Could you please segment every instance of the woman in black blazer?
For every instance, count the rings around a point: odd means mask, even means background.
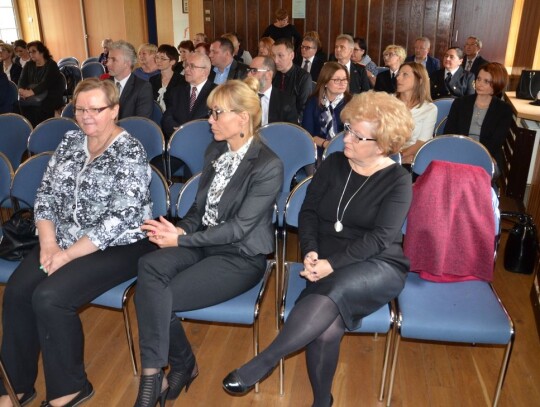
[[[498,97],[506,87],[508,82],[508,75],[504,66],[500,63],[492,62],[481,67],[478,76],[475,81],[475,94],[461,97],[453,101],[444,130],[444,134],[456,134],[467,135],[483,144],[494,158],[500,170],[502,163],[502,146],[510,128],[513,114],[510,106]]]
[[[170,89],[185,81],[184,76],[177,72],[175,68],[179,60],[179,55],[178,51],[173,45],[163,44],[158,47],[156,55],[156,64],[161,73],[153,76],[149,79],[153,89],[153,97],[165,112],[167,106],[167,102],[169,99]]]
[[[155,256],[144,256],[139,263],[137,293],[135,301],[139,324],[142,373],[136,407],[154,407],[158,401],[163,407],[164,399],[175,399],[199,375],[195,358],[180,322],[173,312],[202,308],[223,302],[250,289],[260,281],[266,267],[266,256],[274,250],[274,237],[272,223],[273,207],[282,185],[283,167],[279,158],[259,139],[258,130],[261,120],[261,109],[258,94],[258,81],[253,81],[253,88],[238,80],[229,80],[212,91],[207,100],[210,111],[209,121],[215,140],[208,148],[195,202],[188,213],[176,226],[164,219],[146,221],[142,227],[152,241],[160,247]],[[164,377],[163,368],[170,364],[170,372]]]
[[[385,64],[389,69],[378,74],[375,80],[374,91],[384,91],[392,94],[396,92],[396,76],[400,67],[404,62],[406,58],[406,52],[404,48],[398,45],[391,44],[386,47],[383,53],[383,57]]]

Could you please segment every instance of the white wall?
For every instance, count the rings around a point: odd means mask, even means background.
[[[184,14],[182,11],[182,4],[184,0],[173,0],[172,6],[173,10],[173,22],[174,44],[177,47],[179,43],[184,40],[190,39],[189,24],[188,13]]]

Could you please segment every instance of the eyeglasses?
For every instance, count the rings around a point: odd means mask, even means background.
[[[112,106],[104,106],[106,107],[96,108],[87,108],[75,107],[74,109],[76,117],[77,116],[81,116],[85,114],[83,113],[88,113],[89,115],[93,117],[98,115],[99,114],[103,111],[111,107]]]
[[[207,114],[213,118],[213,120],[217,121],[219,117],[222,113],[234,112],[238,112],[237,110],[233,110],[217,109],[209,109]]]
[[[397,56],[397,54],[392,52],[388,52],[390,53],[383,53],[383,58],[387,59],[389,58],[393,58],[391,57]]]
[[[378,141],[375,139],[371,138],[367,138],[362,136],[358,134],[353,130],[352,129],[349,123],[344,123],[344,128],[345,134],[350,134],[354,136],[354,138],[353,140],[357,143],[359,143],[361,141]]]
[[[206,69],[206,67],[202,66],[197,66],[193,64],[186,64],[184,67],[184,69],[193,69],[197,68],[202,69]]]
[[[165,57],[156,57],[156,59],[155,57],[156,61],[169,61],[172,59]]]
[[[257,73],[258,72],[269,72],[270,70],[271,69],[257,68],[249,67],[248,69],[247,67],[247,72],[253,74]]]
[[[303,45],[299,47],[303,50],[317,49],[315,48],[317,47],[306,46]]]
[[[335,85],[346,84],[350,81],[346,78],[332,78],[328,81],[332,81]]]

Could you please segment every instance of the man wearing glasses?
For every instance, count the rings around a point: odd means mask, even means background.
[[[316,82],[323,65],[326,61],[323,57],[317,54],[317,52],[320,47],[320,39],[309,36],[305,36],[300,47],[300,55],[295,58],[295,64],[299,66],[303,69],[310,73],[312,81]]]
[[[419,37],[415,40],[414,49],[414,54],[406,58],[405,62],[414,62],[421,63],[426,69],[429,75],[434,72],[440,69],[440,63],[439,59],[429,56],[430,46],[430,42],[429,38],[425,37]]]
[[[353,37],[347,34],[341,34],[336,38],[335,45],[335,56],[338,62],[346,67],[349,73],[350,80],[349,85],[349,92],[353,94],[361,93],[370,90],[370,82],[364,67],[351,61],[351,57],[354,49],[354,42]]]
[[[190,53],[184,63],[184,74],[186,82],[183,82],[170,90],[171,94],[167,101],[167,107],[162,119],[162,128],[167,141],[177,128],[189,121],[208,117],[208,108],[206,104],[207,97],[216,86],[212,81],[208,80],[210,74],[211,64],[209,59],[206,55],[198,53]]]
[[[276,72],[276,67],[272,58],[268,57],[258,56],[253,59],[248,70],[248,76],[254,76],[259,82],[259,96],[261,101],[262,113],[262,125],[275,122],[288,122],[298,124],[298,116],[295,104],[295,99],[289,95],[272,86],[272,80]]]
[[[488,63],[488,61],[482,57],[479,53],[482,47],[482,41],[478,38],[474,36],[469,36],[466,41],[464,47],[464,52],[466,57],[463,59],[462,66],[464,70],[473,74],[474,74],[475,78],[477,77],[481,66]]]

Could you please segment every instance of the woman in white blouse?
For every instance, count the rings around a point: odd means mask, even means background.
[[[3,314],[3,333],[1,354],[21,403],[26,404],[36,397],[34,386],[38,369],[38,358],[41,350],[47,391],[43,406],[78,406],[95,393],[86,375],[84,365],[84,336],[77,310],[106,291],[136,275],[138,257],[155,249],[140,229],[140,224],[152,214],[149,187],[151,174],[144,149],[140,143],[115,124],[119,109],[119,93],[113,82],[90,78],[79,83],[74,93],[75,117],[82,130],[68,132],[50,160],[35,200],[34,214],[40,242],[24,259],[9,279],[4,293]],[[0,406],[12,406],[9,397],[1,396]],[[0,385],[0,394],[6,394],[5,389]]]
[[[430,94],[429,81],[429,77],[425,68],[423,65],[415,62],[407,62],[402,64],[397,75],[397,91],[396,96],[407,105],[412,114],[415,126],[410,140],[406,143],[401,151],[403,164],[411,164],[414,157],[419,148],[427,141],[433,137],[437,116],[437,108],[432,102]]]

